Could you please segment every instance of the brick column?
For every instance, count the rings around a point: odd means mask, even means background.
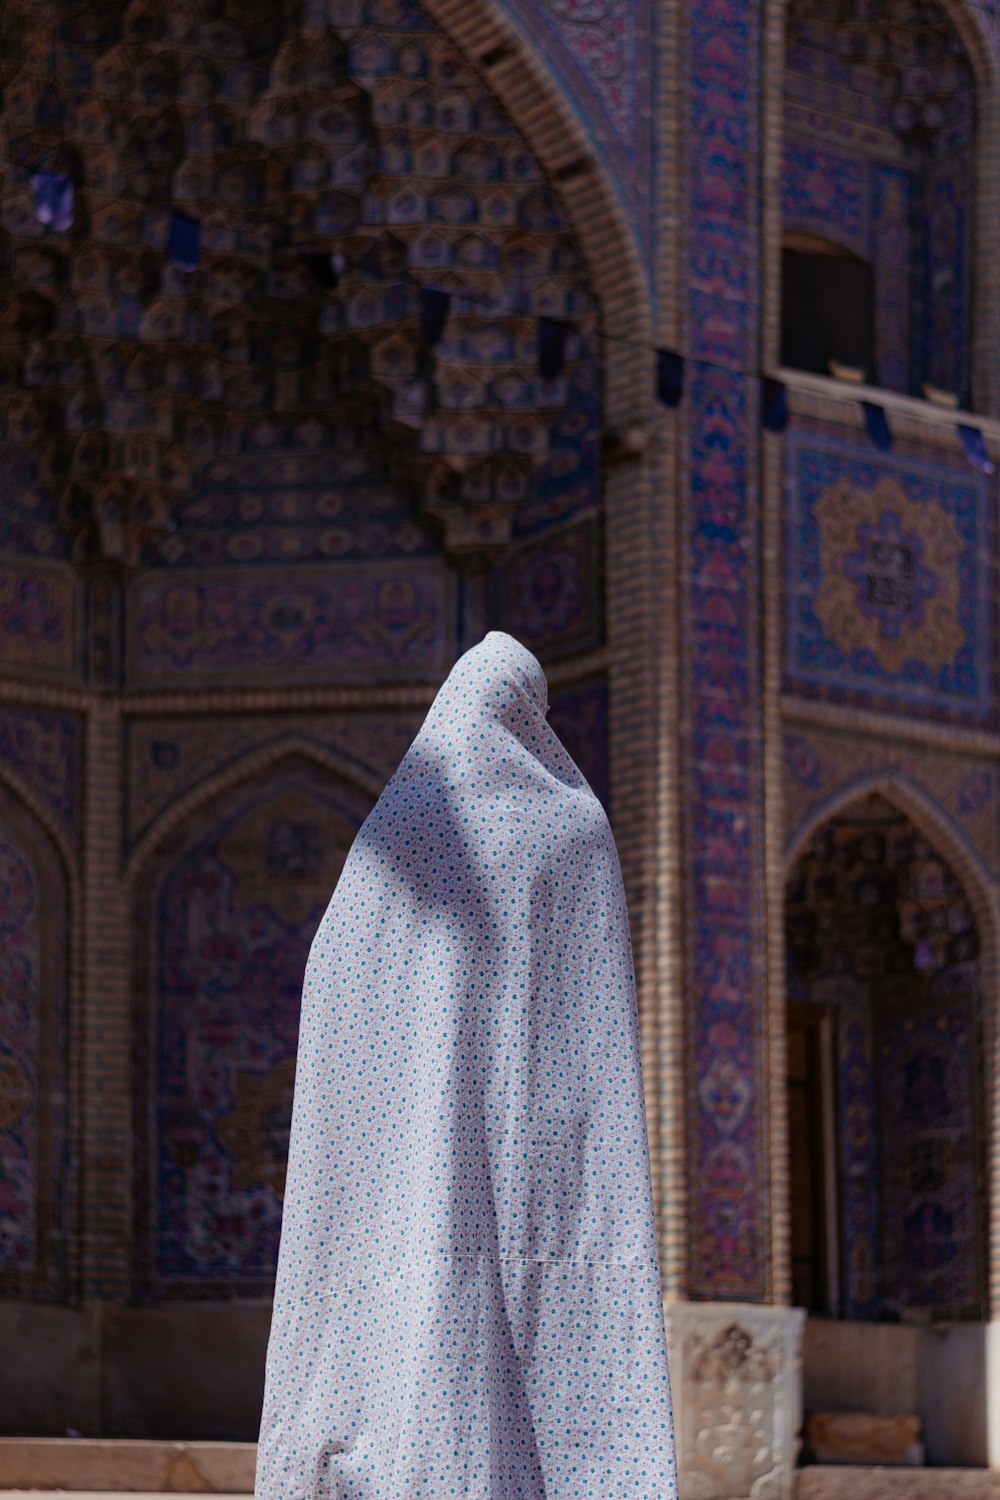
[[[681,144],[683,202],[680,290],[682,345],[690,360],[680,443],[681,722],[688,1196],[688,1295],[705,1298],[766,1300],[770,1295],[768,1107],[763,730],[760,626],[759,421],[757,377],[760,360],[760,87],[762,15],[759,0],[688,0],[679,15],[683,88]]]

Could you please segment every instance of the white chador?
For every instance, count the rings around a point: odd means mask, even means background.
[[[287,1189],[255,1492],[266,1500],[668,1500],[677,1493],[672,1424],[640,1071],[633,969],[619,862],[603,809],[546,721],[547,683],[535,658],[509,636],[493,632],[454,666],[408,753],[359,833],[311,950],[305,981]]]

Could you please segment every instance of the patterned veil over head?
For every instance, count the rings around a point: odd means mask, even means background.
[[[493,632],[454,666],[409,751],[358,835],[311,950],[305,981],[288,1178],[258,1463],[257,1496],[265,1500],[668,1500],[676,1494],[672,1422],[641,1082],[632,960],[619,863],[605,813],[546,721],[547,687],[536,659],[509,636]]]

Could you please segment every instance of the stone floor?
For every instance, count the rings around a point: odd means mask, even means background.
[[[253,1492],[256,1444],[228,1442],[176,1442],[71,1438],[59,1439],[0,1438],[0,1497],[27,1491],[72,1492],[76,1494],[143,1494],[147,1496],[187,1494],[247,1495]]]
[[[814,1466],[803,1468],[796,1476],[795,1500],[1000,1500],[1000,1470],[960,1469],[868,1468],[845,1466]]]

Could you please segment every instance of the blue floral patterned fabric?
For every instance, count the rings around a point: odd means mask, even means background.
[[[616,850],[603,809],[546,721],[547,687],[536,659],[509,636],[494,632],[456,664],[407,755],[360,832],[312,947],[305,982],[288,1179],[258,1464],[259,1500],[669,1500],[677,1494],[673,1433],[640,1069],[634,981],[624,896]]]

